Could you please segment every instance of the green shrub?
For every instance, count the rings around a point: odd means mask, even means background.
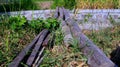
[[[27,21],[25,17],[23,16],[24,17],[18,16],[14,16],[16,17],[10,17],[9,19],[9,23],[10,29],[14,30],[18,30],[24,26]]]
[[[30,21],[29,26],[34,29],[35,29],[38,34],[39,32],[39,31],[43,29],[47,29],[51,31],[54,30],[56,30],[59,26],[60,23],[56,20],[56,19],[50,18],[46,20],[40,19]]]

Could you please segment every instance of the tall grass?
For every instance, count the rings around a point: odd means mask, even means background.
[[[0,6],[0,12],[11,11],[15,11],[24,10],[37,9],[37,7],[34,3],[33,0],[11,0],[13,1],[8,0],[7,2],[3,2],[3,4],[1,1]]]

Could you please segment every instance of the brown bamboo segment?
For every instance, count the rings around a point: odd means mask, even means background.
[[[33,41],[25,48],[21,51],[17,57],[7,66],[9,67],[18,67],[19,63],[21,62],[28,52],[35,44],[38,40],[41,35],[45,30],[44,30],[38,34],[37,37],[35,37]]]
[[[39,50],[41,46],[41,44],[42,44],[44,39],[48,33],[48,30],[45,30],[41,35],[39,38],[39,39],[35,46],[33,50],[26,63],[28,66],[31,66],[35,58],[36,57]]]
[[[63,8],[64,13],[65,17],[65,20],[68,25],[70,28],[73,35],[73,37],[75,37],[78,41],[79,46],[84,55],[88,58],[88,65],[91,67],[113,67],[116,65],[102,52],[104,51],[100,50],[91,40],[90,41],[88,37],[84,35],[76,22],[70,18],[70,16],[67,10]]]

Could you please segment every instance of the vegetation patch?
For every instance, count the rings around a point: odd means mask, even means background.
[[[32,38],[33,40],[35,36],[43,29],[49,29],[50,32],[51,30],[51,32],[55,30],[59,27],[59,23],[56,19],[50,18],[49,18],[45,20],[39,19],[30,21],[26,20],[27,19],[23,16],[13,16],[15,17],[11,16],[10,17],[6,16],[8,17],[1,16],[0,25],[1,29],[0,30],[0,47],[1,51],[0,52],[0,66],[7,66],[15,57],[26,45],[32,41]]]
[[[103,50],[105,54],[109,57],[110,53],[114,50],[112,49],[116,49],[116,47],[120,46],[120,37],[119,32],[120,34],[120,28],[119,30],[120,26],[113,26],[115,27],[104,29],[105,30],[93,31],[87,31],[85,30],[83,31],[93,42]]]

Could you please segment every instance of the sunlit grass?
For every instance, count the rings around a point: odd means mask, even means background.
[[[107,9],[120,8],[120,0],[76,0],[77,4],[77,8],[84,9]]]

